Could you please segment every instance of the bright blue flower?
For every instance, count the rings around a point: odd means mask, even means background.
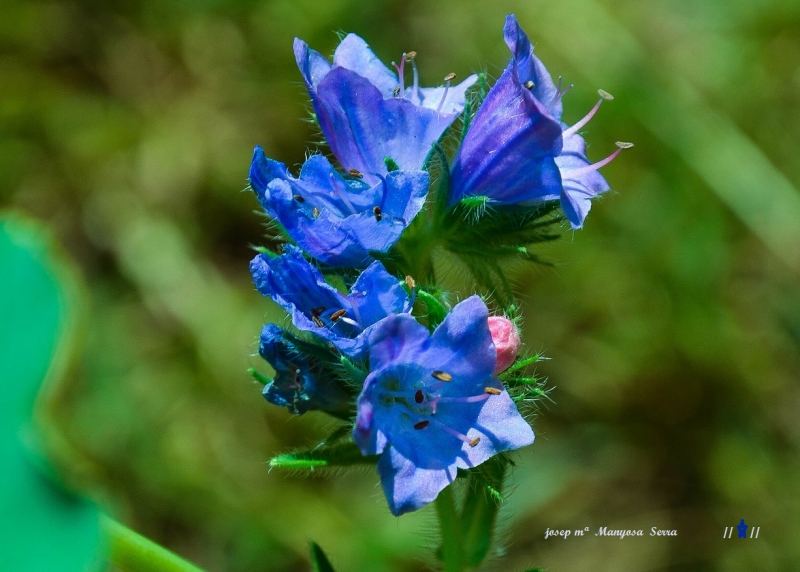
[[[250,266],[255,285],[261,294],[270,297],[291,315],[293,323],[298,329],[311,332],[329,341],[343,353],[352,357],[358,357],[365,353],[367,340],[376,323],[392,314],[409,311],[411,307],[409,296],[398,280],[386,271],[380,262],[374,262],[361,274],[353,285],[349,295],[345,296],[325,281],[321,273],[304,258],[301,251],[295,247],[288,245],[281,256],[275,258],[259,255],[253,259]]]
[[[446,86],[436,88],[420,88],[414,54],[404,54],[396,73],[385,67],[360,36],[348,34],[335,51],[333,64],[298,38],[294,41],[295,57],[308,89],[319,125],[333,152],[345,170],[355,169],[364,175],[365,180],[375,182],[378,176],[387,174],[386,157],[391,158],[403,171],[421,169],[433,145],[464,108],[466,91],[478,78],[473,74],[456,86],[450,86],[451,77],[445,78]],[[413,65],[413,84],[406,88],[405,69],[407,61]]]
[[[301,354],[292,342],[285,337],[285,332],[273,324],[266,324],[261,332],[259,354],[274,368],[276,374],[273,380],[265,386],[262,393],[269,402],[282,407],[286,407],[294,414],[302,414],[310,410],[317,410],[333,412],[346,412],[351,406],[351,398],[331,377],[329,372],[324,371],[318,359],[312,356]]]
[[[357,403],[358,410],[354,437],[364,455],[381,454],[378,469],[390,509],[396,515],[418,509],[436,498],[440,491],[455,479],[458,468],[466,469],[477,466],[499,452],[515,449],[533,443],[533,430],[522,417],[500,381],[492,375],[496,364],[496,354],[488,324],[488,310],[479,297],[473,296],[457,305],[432,334],[409,315],[394,315],[380,322],[370,335],[370,372]]]
[[[349,267],[364,267],[372,261],[371,252],[386,252],[398,239],[403,230],[408,226],[424,204],[429,184],[428,172],[420,171],[395,171],[379,178],[376,184],[368,184],[355,177],[346,178],[337,172],[326,158],[315,154],[305,162],[297,179],[290,175],[285,165],[266,157],[261,147],[256,146],[250,170],[250,182],[262,206],[269,215],[278,221],[299,246],[315,258],[332,266]]]
[[[492,87],[476,115],[453,164],[451,178],[451,204],[469,196],[488,196],[492,202],[503,204],[534,204],[541,201],[560,200],[562,208],[573,228],[581,228],[594,196],[608,190],[609,186],[597,170],[615,157],[619,150],[603,161],[591,165],[585,154],[585,141],[577,133],[592,117],[603,100],[612,97],[601,91],[601,100],[586,117],[571,127],[561,122],[563,96],[568,90],[556,85],[540,60],[534,55],[533,46],[513,15],[508,15],[504,27],[504,38],[512,54],[512,60],[496,84]]]

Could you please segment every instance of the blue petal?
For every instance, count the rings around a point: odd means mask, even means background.
[[[560,122],[563,106],[557,88],[545,66],[534,54],[534,50],[526,34],[519,25],[515,15],[507,15],[504,27],[504,39],[512,54],[519,81],[523,84],[533,80],[534,88],[531,92],[538,101],[543,104],[552,118]]]
[[[433,501],[443,489],[455,480],[456,476],[455,463],[447,468],[428,469],[419,467],[403,456],[393,447],[389,447],[380,458],[378,464],[378,470],[389,507],[393,515],[397,516],[420,508]]]
[[[496,365],[496,350],[492,340],[488,324],[488,309],[479,296],[473,295],[455,306],[433,333],[431,340],[428,360],[435,360],[431,367],[451,374],[454,378],[475,379],[480,384],[492,375]],[[467,393],[475,389],[482,394],[483,386],[478,384],[477,388],[464,388]]]
[[[296,61],[302,75],[309,91],[313,91],[318,84],[331,69],[331,65],[324,56],[309,47],[305,41],[295,37],[293,46]]]
[[[384,98],[392,97],[395,89],[399,86],[398,76],[383,64],[361,37],[351,33],[346,36],[336,49],[333,59],[334,65],[350,70],[367,79],[380,91]]]
[[[561,179],[554,159],[561,151],[561,125],[550,116],[540,102],[526,89],[521,86],[512,63],[490,91],[477,113],[452,166],[451,181],[451,205],[467,196],[480,195],[487,196],[499,203],[511,204],[540,199],[543,195],[560,193]]]
[[[277,161],[267,158],[263,150],[260,146],[255,146],[249,174],[250,183],[260,203],[267,213],[274,217],[274,212],[271,205],[271,201],[268,188],[269,183],[276,178],[283,179],[288,179],[290,176],[285,165]]]
[[[417,106],[407,99],[394,98],[385,100],[380,91],[365,78],[347,69],[336,67],[317,86],[315,107],[321,128],[333,151],[345,170],[356,169],[362,173],[366,181],[374,183],[379,181],[377,175],[386,174],[387,170],[384,159],[389,156],[402,170],[413,171],[421,169],[432,146],[455,118],[457,114],[439,114],[433,110]]]
[[[373,371],[387,367],[396,362],[414,363],[423,347],[427,344],[430,335],[427,329],[407,314],[392,315],[378,323],[369,336],[370,360],[370,366]]]
[[[260,254],[251,261],[250,267],[256,287],[262,295],[270,297],[292,316],[293,323],[299,329],[313,332],[328,338],[335,336],[328,328],[316,326],[310,317],[312,309],[319,307],[339,309],[347,305],[345,298],[334,288],[327,283],[317,269],[307,262],[299,249],[288,244],[284,249],[284,254],[273,259]]]
[[[392,314],[398,314],[404,311],[408,302],[408,295],[397,279],[386,271],[381,263],[376,261],[371,264],[357,279],[351,290],[355,297],[355,305],[359,314],[361,323],[371,325]]]

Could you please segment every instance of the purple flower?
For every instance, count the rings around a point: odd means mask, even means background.
[[[424,204],[429,184],[429,175],[423,171],[395,171],[377,178],[377,184],[368,184],[356,177],[344,177],[336,171],[327,159],[320,155],[314,155],[305,162],[297,179],[290,175],[285,165],[266,157],[261,147],[256,146],[250,170],[250,182],[262,206],[268,214],[279,222],[290,236],[308,253],[319,260],[333,266],[348,267],[364,267],[372,261],[371,252],[386,252],[396,241]]]
[[[409,311],[411,307],[411,301],[399,281],[385,270],[381,263],[376,261],[363,271],[351,288],[350,294],[346,296],[327,283],[321,273],[305,259],[298,248],[287,244],[282,255],[273,259],[261,254],[252,259],[250,266],[255,285],[261,294],[270,297],[291,315],[293,323],[298,329],[311,332],[331,342],[343,353],[352,357],[358,357],[365,352],[367,339],[375,324],[392,314]]]
[[[364,455],[381,454],[378,469],[390,509],[395,516],[418,509],[435,499],[441,490],[455,479],[457,470],[475,467],[499,452],[515,449],[533,443],[533,430],[522,417],[500,381],[493,376],[497,357],[488,324],[488,310],[479,297],[473,296],[457,305],[432,334],[409,315],[394,315],[380,322],[370,334],[370,372],[357,403],[358,410],[354,437]]]
[[[466,91],[478,78],[473,74],[459,84],[451,87],[452,73],[445,78],[445,87],[420,89],[414,51],[402,56],[399,66],[395,65],[396,73],[385,66],[359,36],[349,33],[335,50],[333,64],[298,38],[294,41],[295,57],[308,89],[319,125],[333,152],[345,170],[354,169],[362,173],[367,181],[376,182],[377,176],[388,172],[385,159],[390,158],[402,170],[418,170],[422,167],[434,143],[464,108]],[[407,61],[412,64],[413,84],[406,87],[405,70]]]
[[[597,171],[630,144],[618,143],[619,149],[602,161],[591,165],[585,154],[585,141],[577,133],[591,118],[605,99],[613,99],[608,93],[600,91],[601,99],[584,118],[571,127],[561,122],[563,96],[572,86],[562,90],[560,82],[557,86],[542,63],[534,54],[533,46],[513,15],[507,15],[504,29],[504,38],[512,54],[512,61],[490,91],[476,114],[452,167],[451,180],[451,205],[468,196],[486,196],[496,204],[533,204],[544,201],[560,200],[562,208],[573,228],[581,228],[593,197],[610,189],[605,180]]]
[[[276,373],[275,378],[265,386],[262,393],[269,402],[279,406],[286,407],[294,414],[302,414],[310,410],[319,410],[333,412],[345,412],[351,407],[351,399],[347,394],[331,377],[330,372],[326,372],[317,358],[300,353],[293,343],[285,337],[285,332],[273,324],[266,324],[261,332],[259,353],[273,368]]]

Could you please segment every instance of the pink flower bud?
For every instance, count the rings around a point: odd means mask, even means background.
[[[519,333],[515,325],[508,318],[501,316],[489,316],[488,323],[493,342],[497,352],[497,361],[494,373],[497,374],[505,370],[512,365],[516,358],[521,344]]]

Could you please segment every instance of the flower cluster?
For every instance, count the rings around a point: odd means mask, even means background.
[[[517,400],[500,378],[519,366],[520,337],[513,319],[490,313],[485,298],[474,295],[451,307],[446,294],[437,287],[431,253],[438,247],[468,260],[479,284],[490,288],[492,275],[504,279],[497,260],[538,240],[535,229],[567,219],[573,228],[582,228],[592,198],[610,188],[597,170],[614,157],[592,164],[585,157],[585,144],[578,132],[598,108],[570,128],[561,121],[562,99],[567,90],[554,83],[513,15],[507,17],[504,36],[513,58],[496,83],[487,92],[485,75],[471,75],[457,85],[451,72],[438,87],[420,88],[416,52],[404,53],[393,69],[384,65],[358,35],[346,35],[335,51],[332,62],[296,38],[294,55],[311,100],[316,121],[336,162],[318,154],[307,159],[297,176],[256,146],[250,169],[250,184],[266,214],[274,221],[280,248],[263,248],[249,267],[257,289],[289,313],[291,325],[266,324],[261,334],[260,354],[276,372],[273,379],[265,379],[264,398],[298,415],[316,409],[350,422],[349,443],[366,459],[375,459],[390,510],[398,515],[429,503],[463,471],[474,469],[495,455],[533,443],[534,433],[517,409]],[[495,303],[511,317],[516,313],[496,295]],[[445,148],[460,133],[460,144],[449,155]],[[560,206],[563,215],[540,220]],[[477,204],[484,210],[463,216]]]

